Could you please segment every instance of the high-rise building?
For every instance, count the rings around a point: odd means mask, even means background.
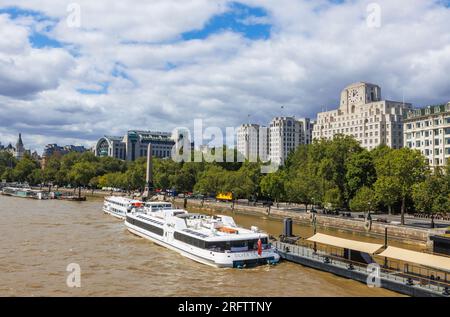
[[[166,158],[171,157],[171,152],[175,142],[172,137],[172,133],[161,132],[143,131],[131,130],[124,137],[106,136],[99,140],[95,148],[95,155],[102,157],[107,156],[129,161],[134,161],[141,157],[146,157],[149,143],[152,144],[153,157],[162,158]]]
[[[264,162],[268,160],[269,146],[269,137],[268,128],[255,124],[244,124],[238,128],[237,133],[237,151],[242,154],[244,158],[252,162],[255,162],[259,160]]]
[[[441,167],[446,165],[450,156],[450,102],[445,105],[433,106],[409,111],[406,115],[404,121],[404,142],[406,147],[419,150],[427,159],[431,167]]]
[[[293,117],[276,117],[271,121],[270,125],[269,148],[269,158],[272,163],[283,165],[291,152],[295,150],[300,144],[306,144],[303,122]]]
[[[386,145],[392,148],[403,148],[403,115],[412,108],[411,104],[402,102],[382,100],[381,89],[378,85],[361,82],[346,87],[341,94],[340,108],[336,110],[319,113],[316,124],[314,126],[313,139],[331,139],[338,134],[353,136],[356,140],[360,142],[361,146],[370,150],[380,145]]]
[[[301,123],[302,123],[303,137],[300,142],[302,144],[311,144],[313,140],[313,132],[314,122],[312,121],[308,118],[302,118],[297,120]]]

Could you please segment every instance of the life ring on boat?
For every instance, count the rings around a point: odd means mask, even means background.
[[[236,234],[239,232],[236,230],[231,228],[225,227],[220,227],[216,229],[220,232],[231,234]]]

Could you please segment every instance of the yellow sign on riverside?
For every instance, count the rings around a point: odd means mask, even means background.
[[[217,200],[228,201],[232,201],[233,199],[233,194],[231,193],[219,193],[216,197]]]

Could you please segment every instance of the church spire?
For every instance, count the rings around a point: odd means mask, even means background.
[[[17,146],[15,147],[23,147],[23,142],[21,137],[21,133],[19,133],[19,138],[17,142]]]

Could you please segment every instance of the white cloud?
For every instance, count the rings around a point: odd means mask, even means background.
[[[28,39],[30,30],[26,27],[21,25],[17,25],[5,15],[0,15],[0,95],[9,96],[17,98],[27,98],[41,91],[56,88],[62,78],[64,78],[73,61],[72,57],[65,51],[61,49],[35,49],[30,46]]]
[[[212,16],[227,11],[226,1],[196,0],[157,0],[146,2],[79,1],[82,9],[82,28],[66,28],[66,4],[56,0],[32,1],[0,1],[0,6],[15,5],[29,9],[40,10],[55,21],[36,21],[29,17],[13,20],[0,16],[0,125],[0,141],[6,143],[21,130],[34,148],[50,142],[62,143],[92,141],[103,134],[123,134],[128,128],[155,129],[171,131],[176,126],[192,126],[194,118],[204,118],[207,125],[234,126],[246,121],[250,112],[254,121],[265,124],[285,106],[284,115],[313,116],[325,105],[330,109],[337,105],[340,90],[350,83],[362,80],[381,84],[385,98],[400,99],[404,93],[406,100],[420,104],[450,101],[450,88],[447,77],[450,71],[450,10],[430,0],[377,1],[382,7],[382,24],[380,29],[369,29],[365,20],[368,1],[349,1],[337,6],[325,0],[312,1],[290,0],[242,0],[249,5],[263,7],[270,18],[248,17],[248,24],[272,22],[272,34],[268,40],[250,40],[241,35],[227,31],[212,35],[204,40],[181,41],[181,33],[203,27]],[[55,28],[48,30],[48,36],[66,43],[64,48],[35,49],[27,40],[33,30],[45,30],[49,24],[55,24]],[[103,85],[107,85],[107,95],[81,95],[76,89],[102,90]]]

